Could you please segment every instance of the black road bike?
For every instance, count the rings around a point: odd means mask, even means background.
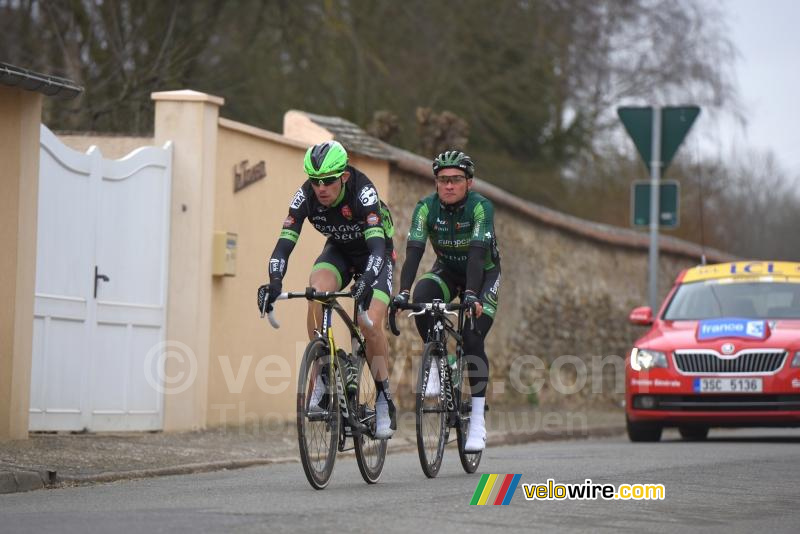
[[[427,477],[433,478],[438,475],[451,428],[455,427],[460,461],[465,472],[474,473],[480,463],[482,452],[467,453],[464,448],[469,430],[471,407],[471,393],[463,347],[462,333],[464,328],[467,306],[459,303],[446,304],[439,299],[429,303],[411,303],[391,307],[389,318],[390,327],[395,336],[399,335],[395,316],[398,309],[412,311],[409,316],[428,315],[430,326],[420,364],[415,400],[416,431],[418,454],[422,469]],[[432,361],[436,362],[435,369],[439,371],[439,396],[426,396]],[[455,341],[455,362],[449,362],[447,344],[451,336]],[[455,323],[447,316],[453,316],[457,318]]]
[[[388,440],[375,438],[376,418],[375,404],[376,388],[366,360],[365,342],[356,322],[347,313],[336,299],[351,296],[349,292],[318,292],[308,287],[305,292],[282,293],[277,300],[305,298],[322,304],[321,330],[315,331],[315,336],[306,347],[299,369],[297,395],[297,433],[301,460],[308,482],[316,489],[326,489],[331,477],[337,453],[354,449],[359,469],[364,480],[371,485],[378,482],[384,465]],[[332,325],[334,310],[349,329],[353,351],[348,354],[335,343]],[[366,325],[372,324],[365,312],[352,314]],[[271,311],[268,318],[274,328],[280,327]],[[347,448],[347,438],[352,438],[353,447]]]

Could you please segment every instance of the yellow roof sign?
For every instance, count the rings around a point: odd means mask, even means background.
[[[699,266],[687,270],[681,282],[685,283],[705,280],[729,278],[760,278],[765,277],[796,278],[800,279],[800,263],[792,262],[750,261]]]

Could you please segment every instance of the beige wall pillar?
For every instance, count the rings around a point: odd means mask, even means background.
[[[28,418],[32,356],[33,307],[35,286],[40,124],[42,101],[42,94],[9,87],[0,86],[0,180],[0,256],[0,439],[26,439],[28,434]]]
[[[218,117],[219,107],[225,103],[221,98],[193,91],[154,92],[151,97],[156,101],[154,142],[157,146],[171,140],[174,145],[171,206],[169,276],[166,337],[167,338],[164,431],[204,428],[207,420],[212,274],[212,250]],[[176,384],[183,383],[181,378],[195,374],[188,389],[170,388],[171,380]]]

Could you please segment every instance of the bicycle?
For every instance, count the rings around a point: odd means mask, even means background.
[[[321,303],[323,312],[321,327],[305,349],[298,373],[297,408],[297,427],[300,455],[305,474],[312,487],[319,490],[326,488],[331,478],[337,452],[344,452],[347,438],[352,438],[358,466],[363,479],[369,484],[377,483],[382,473],[387,449],[387,440],[375,439],[376,414],[375,409],[376,389],[366,358],[364,338],[357,325],[336,299],[351,296],[349,292],[318,292],[308,287],[305,292],[281,293],[277,300],[303,298]],[[334,310],[341,318],[351,334],[352,354],[347,354],[335,344],[332,324]],[[368,325],[372,324],[367,315],[356,307],[353,316]],[[280,328],[272,310],[268,315],[269,321],[274,328]]]
[[[439,299],[429,303],[410,303],[392,307],[389,316],[390,329],[394,335],[399,336],[395,315],[398,309],[411,311],[408,317],[425,314],[433,319],[422,355],[417,384],[415,406],[417,446],[420,463],[423,471],[429,479],[438,475],[449,436],[450,429],[455,427],[460,460],[465,473],[474,473],[480,463],[482,452],[468,453],[464,449],[469,429],[471,409],[471,396],[464,355],[462,334],[464,326],[466,305],[459,303],[446,304]],[[432,363],[434,360],[439,373],[439,395],[434,397],[425,396]],[[448,361],[447,343],[451,336],[456,342],[455,362],[451,365]],[[446,315],[458,316],[456,326]],[[471,329],[475,325],[471,318]]]

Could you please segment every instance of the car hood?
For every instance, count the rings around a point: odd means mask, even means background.
[[[800,349],[800,320],[768,320],[767,338],[762,340],[746,339],[733,336],[720,337],[709,340],[697,340],[698,321],[664,321],[658,320],[653,326],[649,332],[637,340],[636,346],[642,348],[649,348],[654,350],[669,351],[679,349],[709,349],[719,351],[723,343],[733,343],[736,351],[751,348],[771,348]]]

